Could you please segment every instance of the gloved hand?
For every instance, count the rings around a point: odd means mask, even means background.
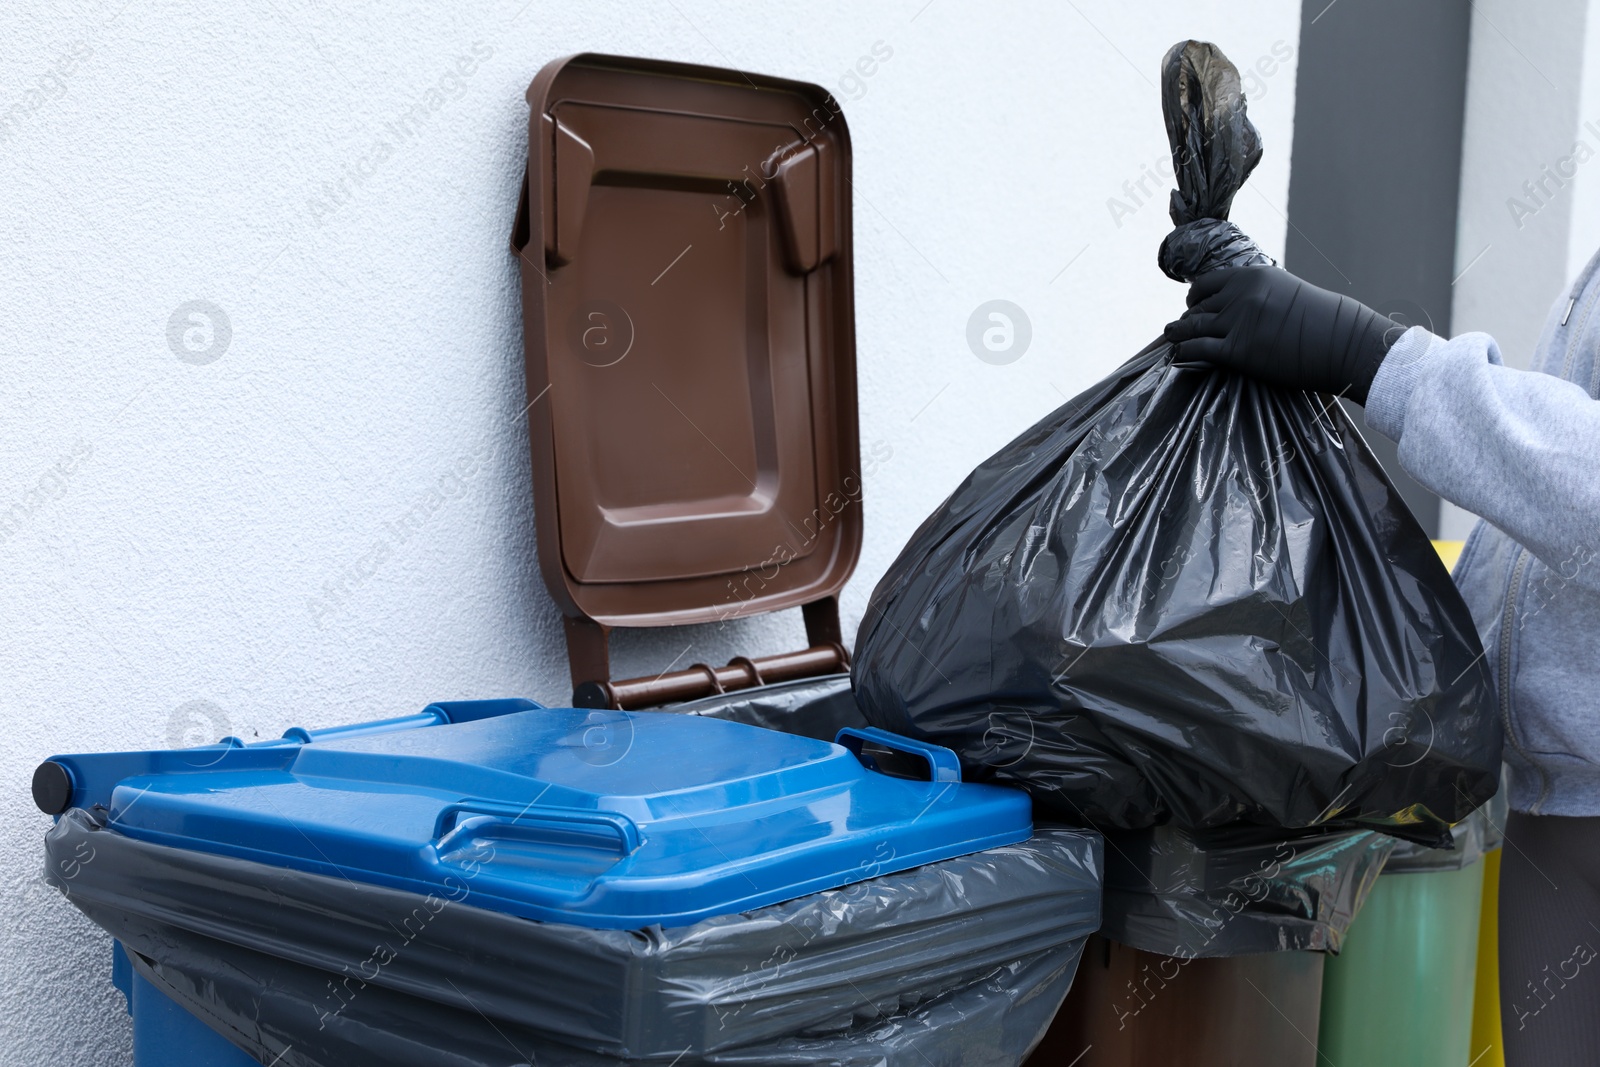
[[[1281,386],[1342,395],[1364,405],[1373,380],[1390,347],[1406,329],[1355,300],[1312,285],[1277,267],[1253,266],[1212,271],[1193,280],[1188,298],[1189,312],[1165,328],[1164,338],[1178,345],[1177,358],[1202,360]]]

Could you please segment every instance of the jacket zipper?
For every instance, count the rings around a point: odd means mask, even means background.
[[[1513,567],[1506,594],[1498,642],[1498,672],[1500,712],[1505,736],[1523,759],[1539,773],[1540,791],[1530,813],[1537,814],[1549,792],[1550,786],[1549,776],[1541,765],[1529,758],[1513,728],[1511,718],[1512,689],[1510,675],[1512,652],[1512,634],[1524,576],[1531,557],[1527,549],[1519,544],[1513,559]],[[1565,328],[1580,297],[1587,296],[1582,314],[1569,339],[1563,363],[1562,377],[1569,380],[1574,356],[1595,302],[1592,286],[1594,260],[1574,288],[1574,292],[1559,326]]]

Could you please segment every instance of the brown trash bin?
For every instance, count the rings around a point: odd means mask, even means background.
[[[1046,1036],[1026,1063],[1031,1067],[1315,1067],[1317,1061],[1316,1035],[1318,1031],[1324,953],[1304,951],[1189,960],[1136,950],[1096,934],[1088,942],[1070,992]]]
[[[836,600],[856,564],[861,545],[863,464],[857,426],[849,134],[837,101],[818,87],[765,75],[585,53],[546,64],[530,87],[529,156],[511,244],[521,263],[528,421],[539,564],[549,592],[563,612],[576,706],[639,710],[753,686],[830,675],[847,669]],[[639,678],[613,678],[609,636],[614,629],[713,623],[802,607],[807,647],[770,656],[739,656],[724,666],[675,662]]]

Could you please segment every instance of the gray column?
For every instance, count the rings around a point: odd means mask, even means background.
[[[1397,319],[1448,334],[1452,327],[1451,280],[1455,277],[1458,185],[1467,76],[1470,5],[1459,0],[1334,0],[1307,0],[1303,3],[1285,267],[1315,284],[1350,295]],[[1393,444],[1373,432],[1366,437],[1427,532],[1438,535],[1439,500],[1398,468]]]

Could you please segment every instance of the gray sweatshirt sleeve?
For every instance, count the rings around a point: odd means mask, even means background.
[[[1545,564],[1589,588],[1600,591],[1600,404],[1578,385],[1554,376],[1504,367],[1494,338],[1482,333],[1467,333],[1447,341],[1420,327],[1412,327],[1392,346],[1373,383],[1365,410],[1366,424],[1397,442],[1400,463],[1419,482],[1443,497],[1483,517],[1528,549]]]

